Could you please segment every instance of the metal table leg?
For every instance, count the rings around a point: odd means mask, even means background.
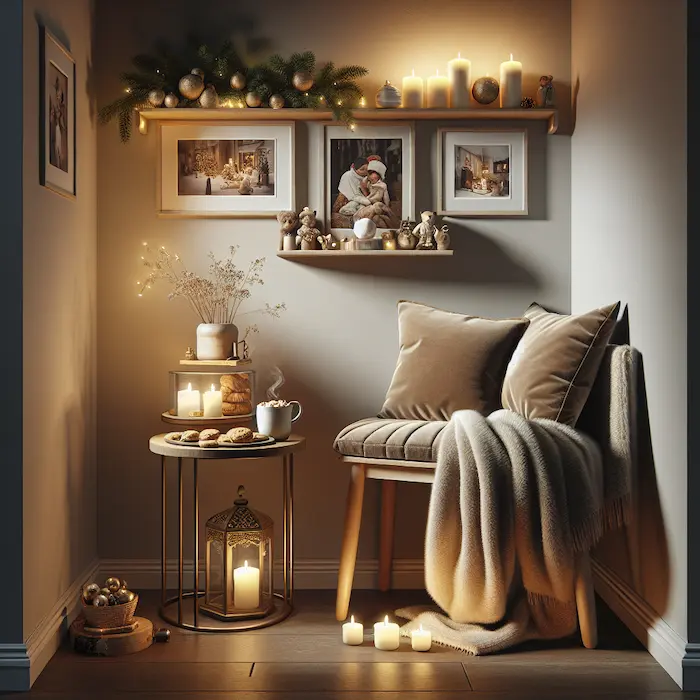
[[[161,538],[161,604],[165,603],[167,596],[167,562],[166,558],[167,534],[167,484],[166,461],[165,456],[161,456],[161,464],[162,498],[161,507],[162,511]]]
[[[182,458],[178,458],[178,623],[182,625],[183,581],[183,570],[184,566],[183,557],[183,481]]]
[[[194,581],[193,610],[194,626],[198,627],[198,603],[199,591],[198,582],[199,570],[198,566],[199,558],[199,494],[198,467],[198,459],[193,459],[193,478],[194,482],[193,486],[194,496],[194,512],[193,516],[194,522]]]
[[[293,519],[293,455],[289,454],[283,458],[283,499],[284,523],[283,538],[284,600],[291,604],[293,599],[294,586],[293,579],[294,544]]]

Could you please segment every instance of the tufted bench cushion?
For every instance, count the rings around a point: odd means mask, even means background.
[[[334,442],[334,449],[344,456],[427,462],[435,462],[441,434],[448,422],[444,421],[402,420],[398,419],[368,418],[356,422],[346,427],[339,433]]]

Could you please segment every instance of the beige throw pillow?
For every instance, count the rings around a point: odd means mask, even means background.
[[[526,310],[525,316],[530,319],[530,324],[518,345],[508,365],[502,392],[502,405],[529,418],[546,418],[574,426],[585,404],[599,369],[605,350],[615,326],[620,303],[616,303],[579,315],[565,315],[549,312],[535,302]]]
[[[494,320],[445,311],[411,301],[400,301],[398,305],[400,352],[396,368],[380,416],[387,418],[430,420],[448,420],[454,411],[460,409],[474,409],[486,414],[500,408],[500,395],[505,370],[512,353],[530,321],[522,318]]]

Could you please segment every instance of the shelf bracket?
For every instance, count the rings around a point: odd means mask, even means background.
[[[146,119],[139,112],[139,132],[145,136],[148,132],[148,120]],[[550,131],[550,133],[554,133],[552,132]]]
[[[548,129],[547,134],[551,135],[556,133],[558,129],[558,110],[553,110],[549,118],[548,123]]]

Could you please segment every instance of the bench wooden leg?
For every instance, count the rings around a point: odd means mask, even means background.
[[[390,590],[391,583],[395,515],[395,507],[397,482],[393,480],[383,480],[381,494],[380,538],[379,547],[379,590],[385,592]]]
[[[585,552],[578,556],[575,589],[576,602],[579,624],[582,641],[585,648],[592,649],[596,647],[598,639],[594,591],[590,563],[589,553]]]
[[[366,470],[365,465],[355,464],[352,468],[347,500],[342,548],[340,558],[336,604],[336,617],[339,622],[347,617],[356,561],[362,512]]]

